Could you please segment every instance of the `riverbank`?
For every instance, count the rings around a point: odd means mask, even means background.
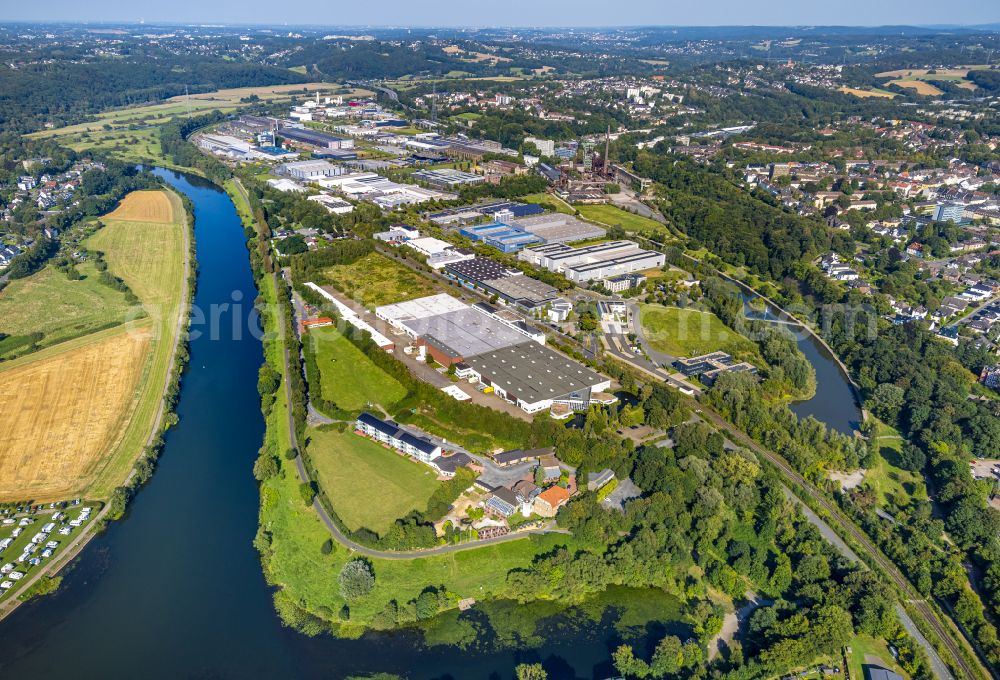
[[[43,563],[7,593],[6,599],[0,605],[0,620],[6,618],[28,599],[21,598],[44,579],[52,579],[70,564],[92,540],[105,528],[108,521],[122,517],[129,497],[137,487],[149,479],[166,431],[177,421],[173,409],[176,404],[180,381],[187,362],[187,332],[190,321],[190,310],[196,282],[195,261],[194,221],[191,206],[172,190],[166,189],[180,219],[182,239],[179,287],[175,314],[159,319],[163,331],[169,332],[169,339],[160,341],[168,350],[150,358],[151,366],[143,373],[146,381],[162,374],[162,383],[148,388],[142,400],[150,405],[155,399],[155,411],[145,436],[132,454],[128,439],[124,442],[119,464],[102,470],[102,479],[108,480],[111,492],[108,498],[100,498],[101,508],[71,541],[49,561]],[[143,409],[139,407],[131,414],[132,419],[139,419]],[[158,299],[148,299],[143,302],[158,305],[163,301]],[[127,466],[128,472],[122,475],[121,466]],[[44,589],[44,594],[50,594],[55,589]]]

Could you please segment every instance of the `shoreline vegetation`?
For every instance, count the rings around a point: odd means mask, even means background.
[[[106,459],[100,474],[100,483],[84,494],[86,498],[94,498],[100,507],[89,523],[50,560],[20,582],[0,606],[0,621],[24,602],[56,591],[63,578],[59,575],[97,534],[103,532],[109,522],[122,518],[132,497],[152,476],[167,431],[177,423],[175,409],[180,391],[180,384],[189,359],[188,338],[190,311],[197,283],[197,272],[193,206],[188,198],[179,194],[170,187],[160,184],[157,190],[165,193],[171,206],[170,224],[177,224],[182,235],[176,299],[171,302],[173,293],[142,282],[143,269],[132,270],[133,284],[125,290],[137,289],[139,303],[152,305],[152,309],[166,304],[167,313],[153,312],[152,319],[153,332],[158,334],[153,356],[148,357],[137,391],[142,393],[141,405],[130,414],[128,429],[142,417],[150,422],[145,434],[138,431],[118,444],[121,454]],[[117,265],[113,261],[107,265],[116,272],[134,260],[130,254]],[[127,225],[134,216],[119,213],[121,221]],[[115,210],[121,210],[131,193],[123,197]],[[113,224],[116,218],[113,212],[103,216]],[[67,342],[51,346],[54,352],[58,349]],[[151,381],[162,378],[161,387]],[[32,355],[26,355],[21,361],[29,361]],[[141,442],[132,443],[135,437],[141,437]]]
[[[442,611],[458,622],[468,621],[456,607],[470,585],[486,607],[501,607],[509,597],[520,603],[544,603],[559,610],[581,605],[589,595],[605,592],[614,584],[632,584],[663,590],[681,598],[681,639],[667,635],[661,646],[692,637],[699,641],[683,646],[686,664],[702,663],[702,645],[717,634],[727,607],[712,598],[710,591],[686,590],[670,576],[672,568],[656,577],[606,577],[561,583],[568,573],[543,587],[548,569],[600,568],[602,538],[597,545],[568,536],[550,536],[446,557],[463,562],[423,582],[425,570],[441,564],[441,557],[402,561],[358,558],[330,540],[328,532],[308,506],[320,489],[301,485],[292,464],[303,452],[282,449],[291,440],[285,391],[272,383],[261,394],[263,411],[267,420],[266,439],[254,470],[261,482],[260,528],[256,540],[267,582],[279,587],[273,598],[283,622],[307,634],[331,633],[343,637],[357,637],[369,630],[422,627],[425,622],[439,622]],[[228,187],[243,219],[262,305],[270,310],[283,294],[265,272],[272,260],[260,237],[268,230],[261,210],[251,208],[246,196],[231,183]],[[281,370],[285,338],[277,336],[275,314],[265,315],[265,360],[273,371]],[[708,563],[709,584],[741,600],[746,587],[744,577]],[[499,554],[550,541],[561,543],[557,549],[533,550],[528,562],[513,570],[508,562],[498,571]],[[627,673],[647,673],[626,639],[615,654],[615,666]],[[911,670],[921,678],[926,662],[902,630],[891,634],[897,646],[906,648]],[[640,487],[653,489],[666,472],[647,477],[635,470]],[[815,531],[807,521],[798,518],[792,534],[805,536]],[[787,663],[770,659],[766,668],[787,668]],[[766,486],[775,482],[770,472],[757,479]],[[486,553],[491,558],[486,567],[476,561]],[[476,589],[469,577],[486,579]],[[452,641],[465,639],[453,632],[445,638]],[[574,534],[581,528],[566,518]],[[585,513],[586,502],[572,506]],[[719,580],[725,571],[734,581]],[[305,354],[308,375],[311,351]],[[754,476],[764,472],[753,464]],[[823,550],[833,551],[822,539]],[[339,583],[330,577],[339,571]]]

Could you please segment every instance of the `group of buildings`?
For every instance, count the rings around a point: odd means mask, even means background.
[[[555,417],[567,417],[575,411],[585,410],[593,403],[612,403],[616,398],[603,392],[610,388],[610,379],[546,346],[543,333],[514,317],[508,317],[499,310],[488,305],[468,305],[449,295],[442,294],[379,307],[375,311],[376,316],[398,332],[407,335],[422,357],[429,357],[443,366],[454,366],[455,375],[517,406],[528,413],[536,413],[549,408]]]
[[[453,452],[445,453],[442,446],[428,437],[402,427],[390,420],[385,420],[363,411],[355,420],[355,433],[368,437],[433,468],[441,477],[452,478],[459,467],[466,466],[473,461],[469,456],[461,452]]]

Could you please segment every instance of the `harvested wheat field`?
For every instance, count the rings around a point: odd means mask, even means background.
[[[846,94],[851,94],[860,98],[880,97],[893,99],[897,94],[882,90],[864,90],[856,88],[845,87],[838,88],[838,91]]]
[[[0,500],[57,500],[82,495],[97,474],[100,466],[123,438],[138,403],[138,387],[147,362],[152,336],[148,322],[93,335],[78,341],[68,342],[32,356],[31,361],[15,362],[0,372],[0,436]]]
[[[152,190],[150,191],[134,191],[125,197],[114,211],[105,216],[104,220],[121,220],[158,223],[172,223],[175,218],[174,207],[168,195],[162,191]]]
[[[112,273],[122,278],[139,298],[150,314],[157,318],[173,315],[180,300],[183,277],[183,258],[185,247],[183,220],[184,211],[180,199],[176,194],[159,191],[142,191],[129,194],[115,211],[104,218],[106,226],[86,241],[87,247],[103,251]]]
[[[914,89],[919,95],[930,96],[935,96],[943,94],[943,91],[932,84],[924,80],[914,79],[897,79],[886,82],[886,85],[896,85],[900,87]]]

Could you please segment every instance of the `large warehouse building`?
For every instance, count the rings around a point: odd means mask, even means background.
[[[537,266],[564,274],[569,280],[579,284],[605,279],[623,274],[662,267],[665,263],[665,255],[659,252],[640,249],[638,245],[630,241],[613,241],[594,245],[575,248],[561,243],[549,244],[524,249],[518,254],[518,258]]]
[[[526,276],[518,270],[512,270],[491,259],[485,258],[475,258],[467,261],[451,263],[445,266],[446,275],[473,289],[477,288],[490,294],[495,294],[507,303],[515,305],[527,311],[538,309],[558,298],[558,289],[546,283]]]
[[[512,223],[516,226],[539,237],[547,244],[603,238],[606,233],[605,229],[562,213],[548,213],[544,214],[516,219]]]
[[[283,127],[277,131],[277,136],[295,144],[321,149],[349,149],[354,147],[353,139],[339,137],[320,131],[308,128]]]
[[[450,296],[443,294],[376,308],[376,316],[410,337],[421,350],[443,366],[455,365],[459,376],[477,383],[528,413],[540,412],[557,404],[573,410],[586,410],[596,394],[610,388],[610,379],[544,345],[544,337],[537,337],[540,332],[524,323],[505,319],[489,306],[469,306]],[[601,403],[607,403],[609,396],[601,394]]]

